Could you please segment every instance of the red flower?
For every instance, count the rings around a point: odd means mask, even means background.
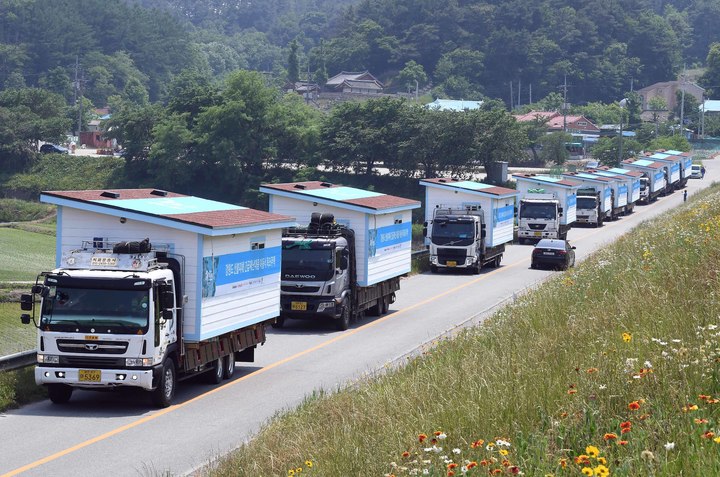
[[[620,428],[623,429],[627,428],[631,428],[632,424],[630,421],[625,421],[620,424]]]
[[[428,436],[425,434],[419,434],[418,439],[421,444]]]
[[[624,446],[628,444],[628,441],[626,440],[620,440],[619,442],[618,440],[618,445],[620,445]]]
[[[634,401],[628,404],[628,408],[631,410],[636,410],[640,409],[640,404],[638,401]]]
[[[628,427],[626,428],[621,429],[621,434],[625,434],[631,432],[631,428]]]
[[[511,466],[509,470],[511,474],[519,474],[520,472],[520,471],[519,467],[515,466]]]
[[[606,441],[617,439],[617,435],[613,433],[605,433],[603,437]]]
[[[402,453],[402,457],[405,458],[409,457],[410,455],[411,454],[407,451],[406,451]]]
[[[447,468],[450,469],[454,469],[458,467],[458,464],[456,463],[451,463],[447,465]]]
[[[702,437],[708,439],[712,439],[715,435],[715,433],[711,431],[710,431],[703,433]]]

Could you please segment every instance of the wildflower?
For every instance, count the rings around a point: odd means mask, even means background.
[[[288,472],[288,476],[294,476],[295,474],[295,470],[293,469],[289,469]]]
[[[559,464],[562,469],[564,469],[567,467],[568,463],[567,464],[567,459],[563,458],[559,460]]]
[[[655,460],[655,456],[654,455],[651,451],[647,450],[643,450],[641,453],[641,458],[644,460],[649,461],[653,461]]]
[[[704,424],[708,423],[708,420],[703,418],[702,419],[696,418],[695,417],[694,422],[697,424]]]
[[[697,397],[701,400],[706,401],[712,398],[710,397],[712,396],[701,394]]]
[[[593,368],[595,367],[587,369],[587,371],[585,371],[589,374],[593,374],[592,373],[598,372],[598,368]]]
[[[605,477],[609,476],[610,473],[608,468],[603,465],[599,465],[594,469],[594,473],[596,476]]]
[[[599,386],[600,391],[601,390],[603,390],[607,389],[607,385],[603,384]]]
[[[486,446],[486,450],[491,451],[495,446],[495,444],[491,442],[489,442]]]
[[[402,457],[405,458],[409,457],[410,455],[411,454],[407,451],[405,451],[402,453]]]
[[[631,410],[636,410],[640,409],[640,404],[638,401],[634,401],[628,404],[628,408]]]
[[[496,441],[496,445],[503,447],[509,447],[511,446],[510,442],[501,439],[497,439]]]
[[[487,460],[483,459],[482,461],[481,459],[480,465],[483,466],[487,466],[491,463]]]
[[[484,444],[484,440],[480,439],[481,440],[477,440],[472,443],[471,444],[471,448],[473,448],[473,449],[481,446]]]
[[[701,436],[704,438],[708,439],[712,439],[715,435],[715,433],[711,431],[707,431]]]
[[[449,470],[446,475],[449,477],[451,477],[455,475],[455,472],[451,470]]]
[[[618,445],[620,445],[624,446],[628,444],[629,442],[626,440],[620,440],[619,442],[618,440]]]
[[[631,432],[631,428],[627,427],[629,428],[625,428],[621,429],[621,434],[625,434]]]
[[[509,460],[505,459],[501,462],[501,465],[507,468],[508,467],[512,464],[511,463]]]
[[[447,463],[447,468],[451,470],[457,468],[459,465],[456,463],[449,463],[448,465]]]
[[[516,466],[512,466],[508,469],[511,474],[516,475],[520,473],[520,468]]]
[[[575,457],[575,463],[579,465],[585,464],[589,464],[590,460],[589,456],[584,454],[580,455]]]
[[[593,474],[593,472],[592,468],[588,467],[584,467],[582,470],[583,475],[590,476],[594,475]]]
[[[493,475],[497,475],[502,473],[502,470],[500,469],[493,469],[491,473]]]
[[[604,439],[604,440],[608,441],[610,440],[617,439],[617,435],[613,433],[605,433],[603,437]]]
[[[622,334],[622,338],[624,342],[628,343],[632,341],[632,334],[625,332]]]
[[[713,439],[714,442],[720,444],[720,437],[717,437]]]
[[[569,389],[567,392],[567,394],[572,395],[578,392],[577,391],[576,389]]]
[[[688,412],[696,411],[698,410],[698,406],[693,404],[694,405],[687,405],[682,408],[683,412],[687,413]]]
[[[418,439],[420,443],[421,443],[426,440],[428,436],[425,434],[419,434]]]
[[[461,453],[462,451],[458,448],[454,448],[452,451],[453,453],[457,455]]]
[[[305,463],[306,467],[311,468],[313,467],[313,462],[310,460],[306,460]]]
[[[631,428],[632,424],[630,421],[625,421],[620,424],[620,428],[623,429],[627,428]]]
[[[478,466],[478,463],[474,461],[470,461],[467,465],[467,469],[471,469]]]
[[[590,456],[589,457],[593,458],[597,458],[600,452],[598,448],[594,446],[587,446],[585,450],[586,454]]]
[[[603,457],[598,457],[597,460],[599,464],[605,465],[607,464],[607,460]]]
[[[302,467],[298,467],[295,469],[295,473],[298,474],[302,473],[303,470]]]
[[[664,446],[665,450],[668,451],[673,450],[675,447],[675,443],[673,442],[666,442],[666,444]]]

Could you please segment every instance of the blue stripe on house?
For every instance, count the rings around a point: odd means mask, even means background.
[[[493,209],[493,214],[494,224],[496,225],[502,222],[514,219],[514,207],[510,205],[499,208]]]
[[[63,219],[63,207],[58,205],[57,209],[56,224],[56,267],[60,267],[62,256],[62,241]]]
[[[217,268],[214,272],[214,282],[217,286],[230,284],[261,277],[280,273],[280,267],[281,247],[274,247],[247,251],[211,257],[203,257],[203,261],[206,265],[203,270],[207,271],[207,264],[209,260],[218,259]]]
[[[376,238],[376,249],[393,245],[405,242],[411,242],[412,226],[410,222],[406,223],[395,224],[378,228]]]

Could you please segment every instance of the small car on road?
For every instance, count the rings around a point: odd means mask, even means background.
[[[691,167],[691,173],[690,178],[692,178],[701,179],[702,177],[701,165],[697,164],[693,164]]]
[[[567,240],[557,239],[541,239],[535,246],[532,252],[531,261],[531,268],[552,267],[552,268],[566,270],[575,265],[575,246],[571,246]]]
[[[40,152],[43,153],[67,154],[69,154],[69,150],[66,148],[58,145],[47,143],[40,146]]]

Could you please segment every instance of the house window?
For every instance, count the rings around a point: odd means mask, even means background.
[[[586,126],[587,124],[587,122],[583,121],[579,121],[577,124],[580,126]]]
[[[266,248],[264,242],[251,242],[251,250],[258,250]]]

